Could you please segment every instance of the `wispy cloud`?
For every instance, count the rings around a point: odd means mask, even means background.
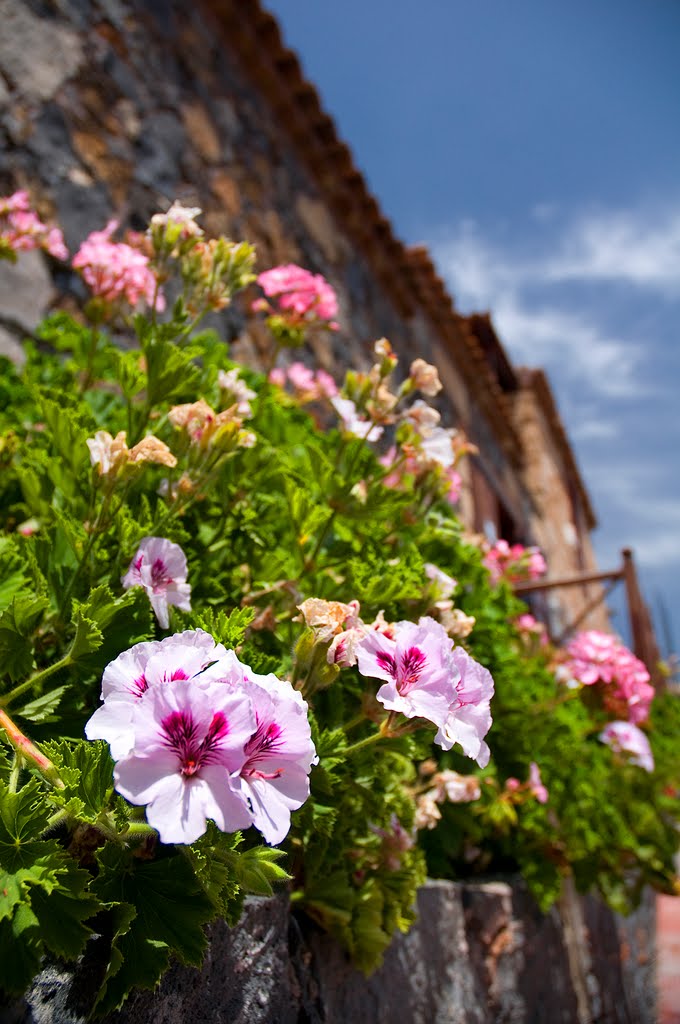
[[[655,291],[669,297],[680,297],[680,210],[669,210],[663,216],[624,211],[604,212],[581,216],[567,231],[561,240],[560,249],[555,258],[544,266],[545,280],[558,281],[576,280],[580,281],[605,280],[631,285],[641,289]]]
[[[646,347],[639,341],[622,338],[608,328],[605,320],[592,309],[575,311],[573,297],[568,302],[552,288],[557,279],[557,261],[550,262],[550,254],[560,247],[569,248],[562,238],[537,244],[529,254],[483,238],[477,226],[468,222],[433,246],[435,259],[453,291],[456,303],[461,310],[490,309],[500,335],[516,361],[545,366],[596,394],[615,396],[638,395],[641,387],[635,371]]]

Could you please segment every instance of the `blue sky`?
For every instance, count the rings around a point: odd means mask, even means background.
[[[407,243],[426,242],[461,312],[490,309],[499,334],[515,362],[546,367],[601,525],[593,536],[601,567],[616,567],[622,546],[634,547],[646,596],[655,613],[665,604],[674,650],[680,646],[680,137],[680,4],[673,0],[439,0],[344,0],[340,5],[311,0],[263,0],[301,61],[395,231]]]

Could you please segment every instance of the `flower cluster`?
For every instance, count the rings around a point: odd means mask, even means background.
[[[192,448],[199,452],[204,453],[211,449],[225,451],[230,451],[238,447],[252,447],[256,442],[256,436],[250,431],[241,429],[243,419],[250,415],[251,410],[243,389],[238,393],[234,392],[237,383],[225,374],[220,385],[230,391],[236,399],[228,409],[217,413],[204,399],[170,408],[167,418],[174,427],[184,432]],[[239,406],[246,411],[239,412]]]
[[[490,573],[492,582],[497,584],[502,578],[511,584],[540,578],[547,570],[545,559],[539,549],[534,546],[526,547],[521,544],[509,545],[507,541],[500,539],[486,551],[483,561]]]
[[[177,464],[177,460],[166,444],[152,435],[148,435],[130,449],[127,444],[125,431],[121,431],[114,437],[106,431],[97,431],[94,437],[86,441],[90,452],[91,465],[98,468],[100,476],[112,479],[119,475],[126,467],[141,465],[146,462],[164,465],[173,469]]]
[[[599,739],[617,753],[627,754],[629,762],[639,766],[650,772],[654,772],[654,760],[648,739],[642,731],[630,722],[618,721],[609,722],[599,735]]]
[[[72,261],[73,267],[79,271],[95,298],[106,306],[114,306],[122,301],[134,308],[143,299],[149,307],[162,311],[166,303],[158,284],[158,280],[149,264],[149,257],[138,249],[121,242],[114,242],[110,239],[118,227],[117,220],[111,220],[103,230],[92,232],[84,241]]]
[[[442,625],[425,615],[416,623],[405,621],[394,624],[392,637],[377,630],[369,630],[356,646],[356,656],[359,670],[363,675],[385,680],[375,697],[387,709],[410,718],[424,718],[438,727],[434,742],[447,751],[457,742],[468,757],[475,759],[482,768],[488,764],[490,752],[484,738],[491,725],[490,701],[495,689],[491,675],[461,647],[455,647]]]
[[[232,832],[255,825],[269,843],[280,843],[290,828],[290,812],[303,804],[309,795],[309,772],[316,759],[305,702],[289,683],[272,675],[258,675],[202,630],[188,630],[160,641],[137,644],[110,663],[104,673],[101,696],[104,703],[86,723],[86,737],[108,741],[115,764],[115,787],[131,804],[146,805],[147,819],[165,843],[191,844],[205,832],[209,818],[223,831]]]
[[[292,363],[286,368],[278,367],[272,370],[269,375],[269,381],[284,389],[287,381],[292,387],[294,395],[300,404],[305,404],[325,398],[333,399],[337,394],[338,390],[334,380],[330,374],[321,369],[314,371],[298,361]]]
[[[0,258],[14,259],[17,252],[42,249],[58,260],[66,260],[69,254],[64,242],[62,233],[58,228],[49,226],[43,223],[31,208],[28,193],[24,190],[20,190],[7,197],[0,197]]]
[[[567,660],[564,665],[564,671],[584,687],[601,683],[605,707],[617,714],[627,714],[629,721],[638,724],[648,719],[650,704],[655,692],[650,682],[650,675],[643,663],[615,636],[594,629],[577,634],[567,646]]]
[[[253,311],[265,311],[268,315],[281,317],[288,327],[295,328],[317,325],[324,326],[332,330],[337,330],[338,303],[336,294],[323,276],[314,274],[294,264],[288,264],[275,267],[258,275],[257,282],[267,298],[258,300],[253,303]]]
[[[435,828],[441,817],[439,806],[444,803],[469,803],[478,800],[481,795],[479,780],[474,776],[464,776],[452,770],[446,769],[434,773],[428,782],[428,788],[416,797],[415,827],[419,830]],[[434,762],[423,762],[420,767],[420,775],[426,776],[431,774]]]

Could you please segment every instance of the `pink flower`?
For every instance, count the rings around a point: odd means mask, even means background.
[[[205,669],[221,660],[221,674],[225,671],[225,658],[231,657],[236,662],[235,655],[229,653],[206,632],[200,629],[185,631],[157,641],[139,643],[121,654],[107,666],[103,674],[101,698],[105,703],[91,715],[84,732],[89,740],[102,739],[109,743],[112,757],[117,760],[129,753],[134,744],[133,721],[133,708],[149,689],[177,680],[198,679],[209,683],[213,678]]]
[[[448,712],[435,737],[435,741],[445,750],[450,749],[457,741],[467,756],[477,761],[480,767],[486,767],[490,758],[490,750],[484,739],[492,723],[490,701],[494,693],[494,684],[490,672],[477,662],[461,647],[455,647],[452,656],[457,676],[454,693],[449,705]]]
[[[621,703],[627,707],[629,720],[639,724],[647,719],[651,702],[655,692],[650,683],[650,677],[645,665],[630,652],[615,636],[594,630],[579,632],[566,647],[569,657],[564,666],[565,671],[583,685],[605,684],[606,688],[604,695],[605,705]]]
[[[520,544],[516,544],[511,547],[506,540],[500,539],[486,552],[483,559],[484,564],[490,572],[492,583],[496,583],[501,579],[505,579],[508,583],[512,583],[539,578],[547,571],[547,565],[543,556],[537,547],[525,547]]]
[[[615,721],[609,723],[599,735],[600,740],[611,747],[616,752],[629,754],[630,763],[640,766],[649,772],[654,772],[654,760],[648,739],[642,731],[631,723],[622,721]]]
[[[8,197],[0,198],[0,243],[4,243],[11,251],[16,252],[42,249],[57,259],[64,260],[68,258],[68,251],[64,243],[63,236],[59,229],[44,224],[30,207],[28,192],[21,190]]]
[[[146,805],[147,821],[158,831],[162,843],[194,843],[205,831],[210,817],[222,831],[231,832],[250,826],[252,816],[239,784],[239,772],[245,760],[244,748],[257,725],[252,705],[243,695],[218,682],[202,685],[191,678],[149,688],[133,710],[134,744],[129,754],[117,762],[114,772],[115,787],[131,804]]]
[[[169,625],[168,607],[172,605],[186,611],[191,610],[190,596],[192,587],[186,582],[187,572],[187,564],[186,557],[180,546],[163,538],[147,537],[140,544],[127,572],[121,580],[125,590],[139,585],[145,588],[161,628],[167,629]]]
[[[548,801],[549,797],[548,791],[542,782],[539,768],[535,761],[530,763],[529,786],[529,790],[535,797],[539,803],[544,804]]]
[[[309,772],[318,759],[311,738],[311,731],[307,715],[307,705],[300,694],[288,683],[271,674],[264,676],[253,673],[247,666],[243,666],[245,690],[251,699],[255,711],[256,727],[244,747],[245,761],[240,770],[241,791],[247,799],[251,809],[253,822],[270,845],[280,843],[289,832],[292,810],[299,808],[309,796]]]
[[[81,246],[72,263],[73,267],[79,270],[94,296],[110,304],[123,300],[134,308],[142,298],[151,307],[155,304],[157,310],[162,311],[165,306],[164,297],[158,289],[158,280],[150,268],[148,256],[124,243],[111,242],[111,236],[118,226],[118,222],[112,219],[103,230],[91,233]]]
[[[403,621],[396,624],[394,640],[376,630],[369,631],[355,648],[359,670],[363,675],[386,680],[377,693],[377,698],[388,710],[400,712],[409,718],[422,717],[441,727],[447,719],[452,700],[456,698],[456,687],[461,677],[452,655],[452,642],[441,625],[429,617],[421,617],[418,624]]]
[[[338,311],[337,297],[333,289],[321,275],[314,275],[293,263],[273,268],[258,275],[257,281],[267,297],[276,300],[275,305],[262,301],[255,304],[256,309],[264,308],[271,313],[277,313],[290,321],[291,326],[301,326],[312,323],[323,323],[332,330],[337,330],[338,326],[335,321]]]

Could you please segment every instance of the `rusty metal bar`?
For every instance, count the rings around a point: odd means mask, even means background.
[[[580,585],[611,580],[615,582],[624,578],[625,567],[614,571],[594,573],[585,573],[553,580],[534,581],[534,580],[516,583],[512,588],[517,595],[528,592],[534,592],[572,585]]]
[[[631,549],[624,549],[622,553],[623,557],[623,576],[629,612],[631,634],[634,653],[646,666],[657,689],[665,689],[666,681],[659,667],[661,660],[650,615],[641,593],[638,582],[637,574]]]

